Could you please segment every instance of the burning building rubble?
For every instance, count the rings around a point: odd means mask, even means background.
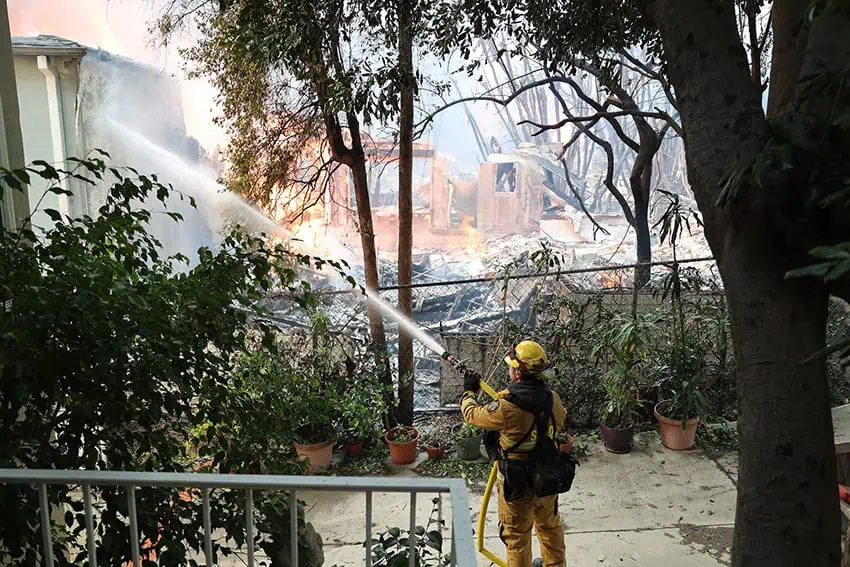
[[[583,267],[608,263],[628,264],[635,261],[634,234],[622,213],[596,213],[594,218],[609,231],[607,235],[597,230],[584,212],[576,208],[555,148],[550,145],[521,144],[513,153],[491,153],[486,163],[479,164],[477,174],[452,171],[450,157],[439,153],[433,144],[421,141],[414,144],[414,281],[423,282],[486,276],[524,253],[539,247],[541,239],[564,257],[563,267]],[[351,180],[346,167],[332,172],[327,197],[291,223],[291,228],[306,251],[345,260],[356,266],[360,261],[360,238]],[[395,264],[398,244],[398,191],[397,148],[392,141],[368,138],[365,149],[370,165],[370,191],[376,246],[383,269],[381,286],[396,284]],[[710,254],[701,233],[683,237],[679,247],[680,256]],[[654,242],[656,257],[668,257],[669,253]]]
[[[522,146],[514,153],[490,154],[488,162],[479,165],[477,175],[450,172],[451,158],[439,154],[433,145],[419,141],[414,148],[414,182],[413,321],[435,337],[495,335],[506,321],[527,328],[535,328],[538,309],[554,297],[574,292],[631,286],[633,274],[631,269],[608,269],[561,277],[511,277],[540,272],[544,264],[551,271],[633,264],[635,260],[635,236],[622,214],[595,214],[596,221],[604,225],[609,234],[598,232],[585,214],[571,205],[561,167],[548,147]],[[329,173],[327,197],[300,214],[298,222],[289,225],[302,252],[349,262],[351,275],[359,282],[364,282],[356,209],[348,169],[338,168]],[[391,305],[397,300],[398,171],[395,166],[397,151],[391,142],[371,139],[365,148],[371,164],[369,186],[380,275],[381,297]],[[365,303],[351,293],[348,285],[323,274],[309,274],[315,289],[319,290],[322,308],[337,331],[361,341],[367,341],[369,326]],[[440,359],[414,342],[416,408],[435,407],[445,402],[445,383]],[[309,328],[308,316],[285,296],[267,299],[270,320],[283,327]],[[684,234],[678,245],[679,257],[710,256],[701,233]],[[387,320],[385,326],[389,350],[397,350],[399,328]],[[655,241],[652,247],[655,259],[671,259],[670,250]],[[541,245],[555,261],[541,263]],[[291,212],[299,212],[299,203],[282,200]]]
[[[450,158],[437,153],[433,145],[420,141],[415,148],[414,183],[413,320],[434,336],[493,335],[507,321],[526,327],[535,327],[536,307],[555,296],[577,291],[630,287],[634,273],[629,269],[611,269],[561,277],[504,278],[508,275],[536,273],[542,268],[532,253],[544,246],[557,261],[551,271],[633,264],[636,260],[634,234],[622,214],[597,214],[596,218],[611,234],[598,233],[584,213],[570,205],[561,167],[547,147],[523,146],[513,153],[491,154],[487,163],[480,164],[477,176],[450,173]],[[396,152],[391,143],[373,140],[366,148],[372,164],[370,189],[383,299],[394,305],[397,295],[397,238],[398,232]],[[323,201],[323,208],[293,229],[309,250],[348,260],[355,280],[363,282],[355,209],[347,171],[341,168],[333,174],[333,198]],[[313,283],[320,289],[323,308],[339,331],[365,340],[369,331],[365,303],[318,274]],[[416,407],[432,407],[440,403],[441,361],[415,343]],[[309,324],[296,307],[283,298],[268,304],[277,323],[298,326]],[[678,258],[711,256],[701,232],[683,235],[678,245]],[[653,240],[653,255],[656,260],[672,259],[671,250]],[[387,321],[388,347],[395,350],[399,329]]]

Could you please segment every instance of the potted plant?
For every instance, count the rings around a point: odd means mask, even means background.
[[[368,349],[347,360],[348,376],[347,383],[351,385],[340,395],[338,428],[347,456],[356,458],[360,456],[365,446],[373,437],[378,428],[379,423],[388,408],[385,393],[387,388],[382,384],[380,374],[382,367],[381,359]]]
[[[559,451],[566,454],[570,454],[573,450],[575,441],[573,436],[569,435],[562,431],[556,436],[555,441],[559,448]]]
[[[483,435],[482,429],[467,423],[463,423],[456,428],[455,433],[457,454],[459,458],[466,460],[478,460],[481,456],[481,446]]]
[[[392,462],[398,465],[405,465],[413,463],[416,459],[418,452],[419,431],[414,428],[409,426],[397,426],[390,430],[385,434],[385,438],[390,450]]]
[[[289,464],[296,459],[294,442],[298,441],[296,430],[308,424],[303,412],[297,411],[305,401],[309,404],[316,396],[302,394],[299,389],[303,373],[295,368],[290,358],[284,356],[275,348],[249,346],[248,350],[235,357],[225,410],[220,409],[220,422],[214,424],[210,422],[192,431],[191,437],[195,446],[206,445],[206,455],[216,454],[210,450],[212,437],[217,437],[219,443],[226,446],[223,457],[216,456],[216,464],[228,470],[247,470],[257,473]],[[262,408],[262,411],[246,411],[246,408]],[[301,436],[306,439],[310,433],[305,430]]]
[[[329,469],[332,463],[333,449],[333,440],[330,435],[331,421],[330,415],[313,414],[309,419],[309,423],[304,424],[296,430],[296,440],[293,445],[300,459],[308,463],[310,472],[314,473]]]
[[[692,337],[685,337],[669,344],[666,355],[659,368],[660,378],[658,383],[661,399],[654,408],[654,414],[659,423],[662,444],[670,450],[686,450],[693,447],[697,427],[700,421],[699,417],[703,412],[707,402],[700,389],[705,378],[707,347],[705,342]]]
[[[626,453],[631,450],[633,439],[633,427],[642,403],[640,397],[640,380],[647,355],[647,347],[652,321],[637,314],[634,301],[631,315],[616,315],[600,334],[599,342],[593,351],[598,361],[603,360],[608,368],[602,379],[602,383],[606,397],[601,414],[602,422],[600,427],[604,445],[607,450],[614,453]]]
[[[446,439],[437,432],[435,432],[423,437],[422,443],[429,458],[429,460],[435,460],[444,456],[446,448],[448,447],[448,443]]]
[[[603,381],[607,397],[607,401],[602,410],[602,422],[600,428],[604,446],[609,452],[621,454],[630,452],[633,441],[633,427],[637,413],[641,406],[641,402],[638,390],[632,383],[633,378],[621,367],[616,367],[607,373]]]
[[[366,443],[370,440],[376,429],[377,421],[375,414],[371,413],[369,408],[360,404],[355,398],[346,396],[341,403],[340,427],[339,432],[346,455],[352,458],[357,458],[363,453]]]
[[[347,380],[344,365],[337,358],[338,349],[328,329],[327,317],[321,311],[313,315],[312,327],[304,341],[297,340],[287,345],[286,386],[280,395],[287,399],[289,406],[289,418],[293,423],[295,437],[293,445],[300,459],[309,462],[310,472],[316,472],[330,468],[333,452],[334,426],[338,418],[340,403],[340,393],[344,391]]]
[[[669,204],[655,227],[661,226],[661,243],[668,237],[672,246],[673,262],[671,271],[662,282],[663,299],[669,298],[673,322],[671,333],[663,344],[663,353],[658,367],[659,377],[658,383],[660,398],[653,411],[659,423],[662,442],[665,447],[675,450],[689,450],[694,444],[697,425],[706,405],[706,401],[701,391],[706,375],[709,343],[700,332],[699,317],[686,317],[682,295],[683,283],[686,287],[688,282],[682,279],[677,261],[677,241],[683,229],[690,231],[689,218],[693,217],[699,225],[701,221],[695,213],[682,205],[679,196],[665,191],[660,191]]]

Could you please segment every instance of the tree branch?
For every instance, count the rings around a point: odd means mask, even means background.
[[[616,120],[612,118],[605,118],[614,130],[619,138],[631,149],[637,153],[639,150],[639,144],[625,133],[620,123]],[[567,82],[573,89],[579,97],[587,103],[599,113],[602,108],[599,102],[587,95],[576,81],[570,78]]]
[[[454,106],[471,102],[489,102],[496,105],[502,106],[506,106],[518,98],[523,93],[527,91],[541,86],[545,86],[553,82],[566,82],[566,79],[561,77],[553,77],[530,82],[513,91],[508,97],[502,97],[483,95],[478,95],[460,98],[448,103],[429,114],[416,124],[417,131],[420,131],[432,121],[440,113]]]
[[[586,207],[584,200],[575,187],[572,181],[567,164],[565,159],[561,158],[560,161],[564,170],[565,178],[568,186],[579,204],[582,211],[595,227],[606,235],[610,235],[610,231],[598,223],[590,211]]]
[[[578,122],[574,124],[580,132],[586,135],[589,139],[602,148],[606,155],[607,161],[606,173],[604,183],[609,193],[613,196],[620,206],[627,221],[631,226],[635,226],[635,217],[628,202],[623,195],[617,188],[614,182],[614,153],[611,144],[590,130],[588,126],[581,122]],[[555,95],[561,106],[562,110],[568,117],[572,115],[570,110],[566,102],[559,91]],[[555,82],[552,87],[556,92]]]
[[[673,129],[676,134],[684,140],[684,132],[680,124],[671,116],[660,108],[655,107],[655,109],[658,113],[663,114],[667,116],[666,124],[665,126]]]
[[[798,28],[810,3],[809,0],[775,0],[773,6],[773,27],[774,39],[767,110],[767,115],[771,117],[780,115],[789,107],[799,78],[809,34],[806,26]]]
[[[614,118],[624,116],[636,116],[648,118],[654,118],[667,121],[670,117],[666,113],[660,112],[649,112],[629,110],[601,112],[591,116],[565,118],[556,123],[547,125],[537,123],[531,120],[524,120],[519,122],[520,125],[527,124],[535,127],[540,130],[534,134],[537,135],[548,130],[558,129],[568,124],[572,124],[582,122],[590,122],[597,121],[601,118]]]
[[[754,4],[748,9],[747,18],[747,23],[751,56],[751,76],[754,87],[761,90],[762,79],[761,76],[761,53],[757,27],[757,21],[758,9]]]
[[[633,64],[639,68],[651,78],[657,81],[661,86],[671,106],[678,111],[678,104],[669,82],[664,75],[656,70],[652,69],[649,65],[633,56],[625,50],[618,52]]]

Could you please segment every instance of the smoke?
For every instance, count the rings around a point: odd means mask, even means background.
[[[190,37],[179,38],[166,49],[153,46],[148,27],[160,11],[164,0],[139,1],[133,0],[8,0],[11,34],[20,36],[46,34],[59,36],[95,48],[99,48],[146,64],[161,73],[183,77],[183,61],[178,50],[192,42]],[[179,80],[177,91],[184,108],[184,125],[188,133],[195,138],[209,151],[225,146],[226,138],[222,129],[212,121],[216,116],[215,90],[205,79]]]
[[[166,208],[152,198],[143,205],[155,213],[149,231],[162,242],[165,254],[182,254],[195,261],[199,246],[215,248],[220,227],[215,205],[217,190],[214,171],[204,172],[200,145],[186,134],[178,82],[154,68],[101,50],[90,49],[80,63],[77,96],[77,140],[83,153],[98,148],[110,152],[112,165],[133,167],[143,174],[154,174],[177,190],[197,199],[198,209],[191,208],[188,199],[180,200],[176,194],[167,203],[167,210],[180,213],[186,219],[179,225],[164,213]],[[87,197],[90,211],[97,210],[105,197],[105,186],[89,190]]]
[[[13,35],[57,35],[90,47],[80,63],[77,89],[75,153],[83,155],[95,148],[109,151],[112,165],[133,167],[142,174],[156,174],[161,181],[172,185],[176,191],[165,207],[153,198],[142,205],[155,213],[149,230],[162,243],[165,254],[181,253],[195,263],[198,247],[205,246],[215,249],[221,235],[237,223],[250,231],[278,235],[283,234],[280,227],[217,183],[216,156],[206,151],[224,144],[223,132],[213,124],[214,90],[204,81],[179,79],[181,62],[174,49],[155,49],[151,46],[147,23],[156,16],[157,2],[122,2],[118,0],[9,0],[10,20]],[[97,210],[105,198],[106,187],[87,189],[86,200],[89,212]],[[178,224],[166,215],[166,211],[179,212],[185,220]],[[188,198],[180,199],[180,192],[195,199],[198,208],[191,207]],[[46,156],[28,156],[37,160]]]

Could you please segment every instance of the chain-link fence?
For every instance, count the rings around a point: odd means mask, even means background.
[[[562,300],[567,297],[579,300],[599,296],[608,312],[628,312],[634,304],[638,310],[654,308],[662,300],[658,293],[651,291],[632,292],[631,284],[636,265],[598,267],[486,278],[413,284],[413,321],[440,341],[445,348],[482,373],[494,388],[506,386],[507,374],[500,362],[513,342],[520,337],[533,337],[542,322],[570,316],[565,311]],[[435,354],[414,340],[415,407],[419,411],[455,405],[462,391],[462,379]],[[369,333],[365,302],[348,291],[320,294],[321,306],[335,331],[354,337],[366,338]],[[713,278],[714,261],[708,257],[679,261],[707,279]],[[390,317],[384,318],[389,350],[396,354],[398,342],[398,324]],[[654,289],[658,290],[671,268],[670,263],[654,263],[652,267]],[[398,286],[379,289],[382,300],[393,306],[397,304]],[[303,326],[303,319],[284,317],[277,322]]]

